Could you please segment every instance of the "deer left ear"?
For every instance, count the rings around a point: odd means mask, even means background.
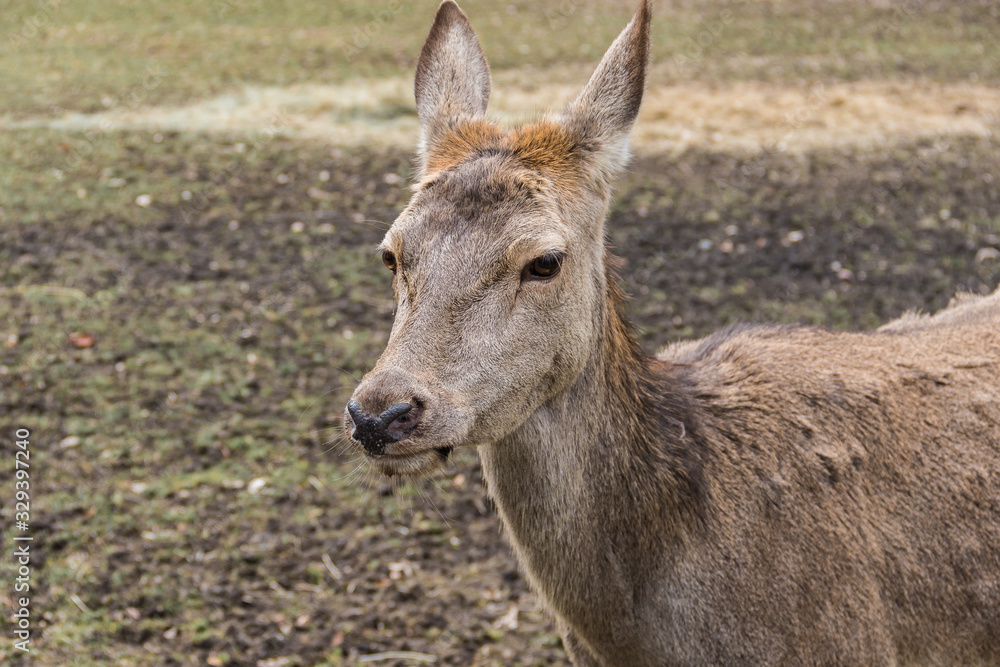
[[[629,134],[639,110],[643,94],[649,47],[650,11],[648,0],[643,0],[630,22],[607,51],[588,83],[580,94],[567,108],[563,115],[563,122],[581,144],[590,148],[596,158],[599,175],[604,180],[610,180],[626,166],[629,155]]]
[[[421,127],[420,153],[424,156],[436,137],[442,132],[462,121],[479,119],[485,116],[491,90],[490,71],[477,37],[465,15],[453,0],[444,0],[439,6],[431,29],[422,48],[416,69],[415,86],[416,105]]]

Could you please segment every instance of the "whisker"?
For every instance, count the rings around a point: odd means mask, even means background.
[[[376,228],[382,230],[388,230],[392,225],[392,223],[374,219],[362,219],[360,220],[354,220],[355,224],[363,224],[373,228]]]

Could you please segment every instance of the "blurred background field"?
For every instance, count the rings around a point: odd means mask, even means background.
[[[407,199],[416,134],[410,77],[437,3],[384,0],[305,3],[228,0],[173,3],[14,1],[5,5],[0,47],[0,447],[12,462],[16,427],[32,430],[32,653],[0,643],[0,663],[27,665],[281,665],[560,664],[566,661],[558,637],[518,572],[483,489],[474,451],[460,452],[444,474],[392,487],[373,477],[340,442],[340,411],[358,378],[375,363],[393,316],[389,278],[372,250]],[[995,1],[653,2],[653,64],[630,173],[623,179],[608,227],[639,336],[648,350],[738,321],[800,322],[844,328],[870,328],[908,309],[939,309],[955,291],[989,292],[1000,282],[1000,11]],[[557,108],[576,91],[635,8],[628,2],[560,0],[549,2],[463,2],[494,70],[495,117],[508,123]],[[13,610],[13,560],[0,560],[0,605],[6,619]],[[0,475],[4,544],[14,535],[11,475]]]

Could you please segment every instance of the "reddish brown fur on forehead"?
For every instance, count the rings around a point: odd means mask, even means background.
[[[581,169],[579,142],[561,125],[551,121],[542,121],[515,130],[508,135],[514,152],[529,168],[556,179],[574,179],[579,176]]]
[[[480,120],[464,123],[439,136],[428,149],[425,164],[425,180],[429,180],[438,173],[452,168],[469,159],[486,151],[501,149],[504,143],[504,132],[490,122]]]
[[[553,180],[564,181],[578,179],[582,172],[578,143],[564,127],[552,121],[542,121],[507,132],[486,121],[473,121],[461,125],[442,135],[429,149],[426,162],[425,182],[433,179],[435,175],[453,168],[466,161],[489,152],[506,152],[518,160],[527,168]]]

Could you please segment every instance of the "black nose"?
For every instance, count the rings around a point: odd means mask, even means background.
[[[362,444],[366,451],[373,455],[385,454],[385,444],[399,441],[410,435],[419,423],[423,412],[422,406],[405,403],[396,403],[377,416],[371,416],[364,412],[355,400],[348,402],[347,408],[354,425],[351,436]]]

